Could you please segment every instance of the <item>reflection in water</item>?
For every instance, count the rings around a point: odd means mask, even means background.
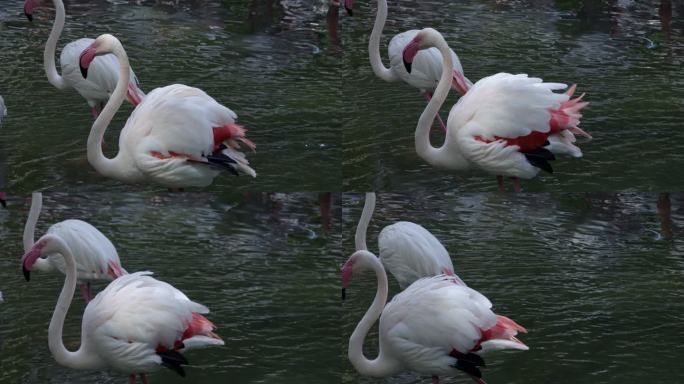
[[[668,221],[673,228],[681,228],[684,223],[684,194],[663,195],[630,193],[548,194],[451,194],[417,191],[410,194],[379,193],[375,216],[368,231],[369,249],[378,249],[375,240],[383,226],[401,220],[410,220],[422,225],[440,239],[451,255],[456,273],[472,287],[493,300],[495,311],[505,313],[529,329],[524,341],[531,349],[524,354],[490,355],[484,372],[489,382],[524,383],[535,382],[572,383],[579,382],[606,383],[679,382],[684,378],[678,368],[679,358],[659,351],[676,349],[682,333],[677,328],[684,305],[679,299],[684,293],[684,241],[679,230],[668,236],[661,222]],[[344,304],[342,334],[349,336],[375,294],[375,280],[371,273],[357,277],[354,305]],[[363,195],[350,193],[343,198],[343,253],[338,261],[340,265],[353,249],[354,230],[363,205]],[[376,383],[374,379],[360,377],[346,360],[343,366],[343,383]],[[387,379],[392,384],[421,382],[415,374],[408,373]],[[366,343],[368,357],[376,354],[377,334],[372,331]],[[390,294],[396,294],[400,288],[390,276]],[[670,202],[670,213],[665,212],[666,200]]]

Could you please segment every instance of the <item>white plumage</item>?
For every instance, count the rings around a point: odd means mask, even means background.
[[[155,89],[146,96],[144,101],[136,107],[121,131],[119,141],[119,153],[112,159],[105,158],[100,145],[104,132],[120,105],[126,88],[128,61],[125,51],[118,40],[110,35],[101,35],[83,52],[81,64],[89,71],[88,64],[97,56],[111,52],[125,64],[121,69],[119,84],[103,112],[94,123],[88,139],[88,160],[100,174],[129,183],[149,182],[171,188],[209,185],[222,169],[236,174],[243,173],[256,178],[256,173],[248,164],[245,154],[240,151],[239,142],[254,150],[254,144],[246,138],[244,129],[235,124],[236,114],[213,99],[200,89],[178,84]]]
[[[81,345],[77,351],[71,352],[66,349],[62,341],[62,330],[67,311],[71,302],[76,284],[76,267],[73,253],[66,241],[56,234],[47,234],[39,239],[22,258],[22,266],[27,280],[36,261],[44,254],[61,253],[65,259],[66,278],[53,315],[48,332],[49,348],[58,364],[75,369],[111,369],[129,374],[129,383],[134,383],[136,374],[140,375],[143,383],[147,382],[145,373],[159,370],[163,365],[185,377],[183,366],[189,363],[181,353],[185,348],[215,345],[223,345],[223,341],[213,331],[214,325],[202,315],[209,312],[206,307],[190,300],[181,292],[170,285],[152,278],[150,272],[139,272],[120,277],[111,283],[88,304],[83,315],[81,337]]]
[[[109,239],[96,228],[90,224],[80,220],[70,219],[52,225],[46,233],[58,236],[67,243],[73,254],[76,264],[77,278],[81,286],[82,293],[87,303],[92,297],[90,283],[100,281],[111,281],[127,273],[122,267],[117,251]],[[32,195],[31,207],[24,230],[23,242],[26,253],[34,244],[35,228],[42,206],[42,194],[35,191]],[[65,261],[62,254],[48,254],[46,258],[37,259],[34,268],[43,272],[57,272],[66,273]]]
[[[491,309],[491,303],[486,297],[474,290],[463,285],[453,276],[441,275],[420,279],[395,296],[389,304],[385,305],[387,298],[387,278],[384,268],[376,256],[365,250],[355,251],[342,268],[343,289],[347,287],[352,276],[371,269],[375,272],[378,284],[375,300],[355,329],[349,341],[348,358],[360,374],[376,377],[385,377],[407,370],[434,377],[432,382],[437,382],[440,375],[455,375],[459,370],[467,373],[479,383],[483,383],[479,367],[485,365],[480,353],[490,350],[506,349],[527,350],[526,346],[515,337],[518,332],[527,332],[524,328],[506,317],[496,315]],[[363,341],[374,322],[380,319],[379,332],[379,353],[377,359],[369,360],[363,355]]]
[[[0,94],[0,124],[1,124],[4,117],[7,116],[7,109],[3,98]]]
[[[380,233],[378,238],[379,254],[380,260],[385,268],[394,276],[403,290],[420,278],[443,274],[454,275],[460,284],[465,284],[454,273],[454,268],[448,252],[435,236],[423,227],[411,222],[401,221],[385,227]]]

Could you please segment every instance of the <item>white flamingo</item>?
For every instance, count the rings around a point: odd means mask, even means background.
[[[25,277],[29,281],[31,268],[41,256],[57,253],[63,255],[66,269],[66,278],[50,323],[48,333],[50,351],[58,364],[75,369],[112,369],[129,375],[129,383],[135,383],[137,373],[143,383],[148,383],[145,374],[166,367],[185,377],[184,367],[188,362],[181,352],[185,349],[224,344],[220,337],[214,333],[214,325],[202,315],[210,312],[206,307],[190,300],[183,293],[167,283],[154,279],[149,272],[138,272],[120,277],[112,282],[88,304],[83,314],[81,344],[78,350],[73,352],[66,349],[62,341],[62,331],[66,314],[72,300],[77,279],[76,262],[67,242],[56,234],[47,234],[40,238],[22,258],[22,265]]]
[[[574,133],[590,136],[577,127],[580,115],[564,115],[568,120],[561,124],[555,124],[553,120],[554,112],[571,99],[568,93],[559,94],[552,91],[566,88],[566,84],[544,83],[541,79],[528,77],[524,74],[515,75],[500,73],[479,80],[451,109],[447,123],[447,133],[443,144],[440,148],[431,147],[429,133],[430,126],[449,93],[452,76],[452,61],[447,43],[438,31],[426,27],[404,49],[403,57],[407,70],[411,71],[411,64],[419,50],[436,47],[442,52],[443,72],[434,96],[421,115],[416,128],[415,137],[416,152],[431,165],[457,171],[465,170],[475,167],[496,175],[499,189],[503,190],[503,176],[511,177],[515,190],[520,191],[519,178],[534,178],[541,168],[549,173],[553,171],[548,161],[556,159],[553,152],[570,154],[576,157],[582,157],[582,151],[576,146]]]
[[[0,94],[0,125],[1,125],[3,118],[7,116],[7,109],[3,98]]]
[[[375,271],[378,285],[374,301],[350,337],[348,347],[348,358],[356,370],[362,375],[376,377],[387,377],[406,370],[432,376],[433,383],[439,383],[439,376],[454,376],[459,370],[469,374],[477,383],[484,383],[480,369],[485,364],[481,354],[485,352],[504,349],[527,350],[527,346],[515,337],[518,332],[527,332],[524,328],[505,316],[496,315],[491,309],[492,303],[480,293],[459,283],[454,276],[442,275],[419,279],[397,295],[386,306],[388,286],[386,272],[378,258],[367,250],[355,251],[342,268],[343,296],[352,276],[367,270]],[[371,361],[363,355],[363,342],[370,329],[379,317],[379,355]]]
[[[106,129],[123,101],[129,77],[129,65],[126,53],[118,39],[111,35],[100,35],[81,55],[80,64],[84,77],[89,77],[89,68],[97,56],[111,53],[118,58],[120,67],[119,80],[115,89],[105,107],[93,124],[88,139],[87,156],[91,165],[102,175],[129,183],[149,182],[172,188],[209,185],[222,169],[236,174],[243,173],[256,178],[256,173],[249,165],[244,153],[240,152],[238,141],[254,150],[254,144],[245,137],[245,130],[234,122],[237,116],[233,111],[218,103],[200,89],[177,84],[155,89],[146,96],[145,101],[136,107],[120,133],[118,154],[112,159],[104,157],[100,143]]]
[[[4,177],[0,169],[0,206],[5,207],[7,206],[6,202],[7,196],[5,191],[4,193]],[[4,100],[2,96],[0,96],[0,127],[3,119],[7,114],[7,109],[4,103]],[[3,164],[0,164],[0,168],[4,166]]]
[[[371,66],[375,75],[387,82],[395,82],[402,81],[420,90],[426,99],[430,100],[440,78],[442,67],[441,53],[435,48],[422,51],[417,54],[412,71],[408,72],[403,65],[402,54],[405,47],[415,36],[420,31],[411,30],[395,35],[391,40],[388,47],[388,54],[390,61],[390,68],[385,67],[382,61],[380,51],[380,41],[388,13],[387,0],[378,0],[378,8],[368,47]],[[463,74],[463,69],[458,57],[454,52],[450,50],[452,61],[452,87],[460,93],[465,94],[472,84]],[[353,0],[345,0],[345,7],[348,13],[352,14]],[[439,116],[437,116],[442,128],[446,130],[446,126]]]
[[[418,279],[443,274],[454,276],[461,286],[466,284],[455,274],[451,259],[447,251],[435,236],[423,227],[415,223],[404,221],[400,221],[383,228],[378,238],[380,260],[383,265],[395,278],[403,290]],[[356,250],[367,250],[366,241],[367,229],[373,214],[376,198],[375,193],[366,193],[364,207],[357,227],[355,239]]]
[[[49,82],[58,89],[62,90],[73,88],[85,99],[91,108],[92,115],[95,119],[100,112],[100,108],[106,103],[116,86],[119,76],[117,58],[111,55],[99,57],[92,63],[92,67],[88,80],[81,75],[79,68],[79,57],[82,51],[92,44],[94,40],[89,38],[84,38],[71,42],[63,48],[60,57],[61,75],[56,71],[55,58],[56,46],[65,24],[65,9],[62,0],[53,0],[56,11],[55,21],[46,45],[44,53],[44,66]],[[128,101],[135,106],[146,96],[139,88],[137,79],[131,68],[128,84],[127,95]],[[33,10],[37,4],[38,0],[25,0],[24,11],[28,19],[32,21]]]
[[[91,286],[91,282],[102,281],[111,281],[128,273],[122,267],[116,249],[109,239],[91,224],[80,220],[70,219],[54,224],[48,229],[47,234],[52,234],[58,236],[67,243],[72,252],[76,264],[79,287],[87,304],[93,297]],[[30,211],[24,228],[23,241],[24,251],[28,252],[34,244],[36,224],[42,208],[42,193],[34,192],[32,196]],[[32,267],[42,272],[57,272],[66,273],[65,261],[62,254],[50,254],[45,258],[38,258]]]

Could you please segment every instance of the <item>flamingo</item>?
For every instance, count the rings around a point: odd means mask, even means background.
[[[81,344],[78,350],[73,352],[66,349],[62,341],[62,331],[65,318],[73,296],[77,278],[77,263],[68,243],[57,234],[46,234],[38,240],[22,258],[23,273],[28,282],[33,265],[41,256],[58,253],[64,256],[66,278],[48,329],[49,348],[56,361],[61,365],[75,369],[110,369],[129,374],[129,384],[136,383],[136,374],[140,375],[142,383],[147,383],[146,374],[166,367],[184,377],[185,373],[183,366],[189,363],[182,353],[185,349],[224,344],[221,338],[213,332],[215,326],[202,315],[210,312],[205,306],[192,301],[183,293],[167,283],[154,279],[149,272],[138,272],[122,276],[112,282],[87,305],[83,314]]]
[[[65,9],[62,0],[53,0],[56,11],[55,21],[46,45],[44,53],[44,67],[49,82],[59,90],[74,89],[85,99],[90,107],[93,117],[97,118],[100,112],[100,107],[107,102],[117,83],[119,76],[117,59],[112,55],[99,57],[92,65],[91,76],[87,79],[80,74],[78,61],[80,53],[95,41],[89,38],[82,38],[67,44],[63,49],[60,56],[60,64],[62,71],[62,76],[56,71],[55,58],[56,45],[64,26],[65,20]],[[134,106],[139,104],[145,96],[139,87],[137,78],[131,68],[127,92],[127,99]],[[33,18],[33,10],[40,0],[25,0],[24,9],[25,14],[30,22]]]
[[[114,246],[108,238],[92,225],[80,220],[71,219],[54,224],[48,229],[47,234],[56,235],[68,244],[76,264],[77,276],[80,289],[86,303],[91,302],[92,296],[91,282],[100,281],[111,281],[128,273],[121,266],[120,259]],[[24,251],[28,252],[34,245],[34,236],[36,224],[42,207],[42,193],[34,192],[32,196],[30,211],[24,228],[23,241]],[[40,258],[35,260],[33,267],[42,272],[54,272],[58,271],[65,274],[67,271],[63,254],[50,254],[45,258]]]
[[[459,370],[466,373],[478,383],[484,383],[480,369],[485,364],[481,354],[489,351],[505,349],[528,350],[527,346],[515,337],[518,332],[526,332],[525,328],[505,316],[497,315],[491,310],[492,304],[485,296],[470,288],[460,284],[454,276],[440,275],[419,279],[397,295],[386,305],[388,289],[387,275],[382,264],[376,256],[367,250],[359,250],[352,254],[342,268],[343,298],[352,276],[367,270],[375,271],[377,281],[377,289],[374,301],[354,330],[348,343],[348,358],[356,370],[363,375],[375,377],[391,376],[405,370],[432,376],[433,384],[439,384],[439,376],[454,376]],[[363,342],[368,332],[379,317],[379,355],[371,361],[363,355]]]
[[[421,115],[415,131],[415,146],[417,154],[433,166],[459,171],[476,167],[496,175],[499,189],[503,191],[503,176],[511,177],[515,192],[520,190],[519,178],[534,178],[540,169],[553,173],[550,161],[555,159],[554,152],[571,154],[576,157],[582,157],[582,151],[576,146],[574,133],[590,136],[577,127],[580,115],[568,115],[563,123],[554,123],[555,112],[571,98],[568,93],[556,93],[552,91],[566,88],[566,84],[554,83],[544,83],[540,78],[530,78],[525,74],[512,75],[507,73],[499,73],[479,80],[451,109],[447,123],[447,134],[443,144],[440,148],[431,147],[428,129],[449,92],[452,76],[452,61],[447,43],[439,32],[431,28],[425,28],[404,49],[403,57],[407,70],[411,71],[412,62],[419,50],[435,46],[442,52],[443,72],[434,96]]]
[[[397,82],[402,81],[419,90],[429,103],[439,80],[442,69],[441,53],[435,48],[419,52],[416,57],[413,70],[409,72],[403,66],[402,53],[405,47],[417,34],[419,30],[410,30],[396,35],[392,38],[388,47],[388,54],[390,61],[390,68],[385,67],[382,61],[380,53],[380,41],[388,12],[387,0],[378,0],[378,8],[368,47],[371,66],[376,76],[387,82]],[[463,69],[458,57],[454,51],[450,50],[453,72],[452,87],[464,95],[472,84],[463,74]],[[353,0],[345,0],[345,9],[352,16]],[[446,127],[441,118],[437,115],[440,124],[446,132]]]
[[[447,251],[435,236],[419,224],[405,221],[401,221],[387,226],[382,229],[378,238],[379,256],[381,263],[397,280],[402,290],[418,279],[443,274],[454,276],[460,285],[466,285],[455,273],[451,259]],[[366,232],[375,207],[376,195],[372,192],[366,194],[364,206],[357,228],[355,238],[356,250],[367,250],[366,241]]]
[[[130,75],[128,57],[119,40],[111,35],[105,34],[100,36],[82,52],[80,59],[81,70],[85,79],[88,75],[89,68],[96,57],[112,52],[118,59],[120,67],[119,80],[113,93],[102,112],[94,122],[88,138],[87,151],[88,161],[101,175],[129,183],[149,182],[172,188],[209,185],[221,170],[228,170],[236,175],[240,172],[256,178],[256,173],[248,164],[245,154],[239,151],[239,142],[254,150],[255,145],[245,137],[245,130],[234,122],[237,115],[199,89],[179,84],[154,89],[146,96],[145,101],[136,107],[121,131],[119,139],[119,153],[112,159],[104,157],[100,143],[106,129],[123,101]]]
[[[0,94],[0,125],[1,125],[3,118],[7,116],[7,109],[3,98]]]

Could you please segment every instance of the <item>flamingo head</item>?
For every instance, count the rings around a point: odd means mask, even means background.
[[[25,0],[24,5],[24,13],[28,20],[31,21],[33,20],[33,9],[34,9],[36,5],[36,1],[34,0]]]
[[[369,260],[377,260],[376,256],[366,250],[359,250],[352,254],[342,267],[341,271],[342,283],[342,299],[346,299],[346,290],[351,280],[354,273],[358,274],[365,270],[371,269],[373,268]]]
[[[88,68],[96,56],[98,56],[118,51],[123,53],[123,48],[117,38],[109,34],[104,34],[97,37],[93,43],[82,52],[79,58],[79,64],[81,73],[84,78],[87,78]]]
[[[426,49],[434,45],[434,41],[431,37],[435,34],[440,35],[437,31],[431,28],[425,28],[418,33],[404,48],[402,57],[404,65],[408,73],[411,73],[411,69],[413,60],[420,50]]]
[[[347,12],[349,16],[353,16],[353,0],[344,0],[344,7]]]
[[[42,256],[45,246],[46,242],[40,240],[34,244],[28,252],[23,255],[21,260],[23,273],[26,281],[30,281],[30,273],[34,265],[38,259]]]

